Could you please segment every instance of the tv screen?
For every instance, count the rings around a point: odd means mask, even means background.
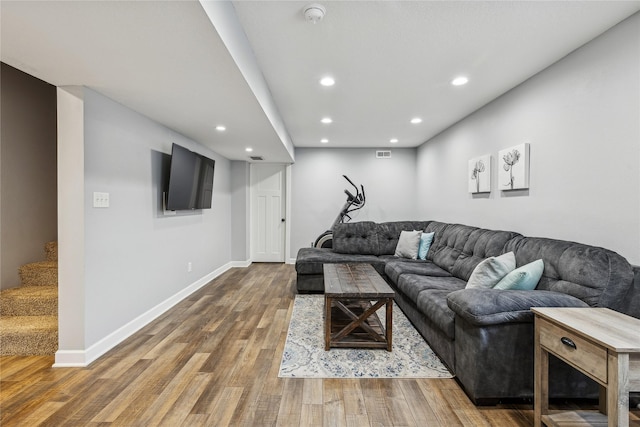
[[[191,151],[174,143],[172,147],[171,164],[170,169],[166,208],[168,210],[182,210],[205,209],[211,208],[213,191],[213,182],[215,161],[200,154]]]

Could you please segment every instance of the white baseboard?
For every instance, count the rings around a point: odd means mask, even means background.
[[[286,262],[286,264],[295,264],[296,262],[296,258],[289,258]]]
[[[245,261],[232,261],[228,264],[230,264],[230,268],[244,268],[249,267],[252,263],[252,262],[250,259]]]
[[[85,351],[79,350],[58,350],[55,355],[55,362],[52,367],[83,367],[87,366],[85,354]]]
[[[234,261],[226,264],[208,274],[131,321],[102,339],[85,350],[58,350],[55,355],[55,362],[53,367],[85,367],[114,347],[151,322],[188,296],[231,268],[236,267],[247,267],[252,263],[249,261]]]

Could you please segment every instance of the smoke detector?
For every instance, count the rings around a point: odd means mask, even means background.
[[[315,24],[320,21],[324,18],[326,12],[325,7],[317,3],[313,3],[308,5],[304,7],[304,16],[307,21]]]

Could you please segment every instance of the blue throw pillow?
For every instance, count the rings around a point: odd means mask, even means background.
[[[539,259],[516,269],[509,273],[494,286],[494,289],[511,290],[531,290],[535,289],[544,271],[544,264],[542,259]]]
[[[422,260],[426,260],[426,257],[432,243],[434,237],[435,231],[430,233],[422,233],[420,240],[418,254],[418,258]]]

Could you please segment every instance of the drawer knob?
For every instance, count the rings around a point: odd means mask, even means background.
[[[576,344],[570,338],[566,337],[562,337],[560,340],[562,344],[563,344],[574,349],[577,349]]]

